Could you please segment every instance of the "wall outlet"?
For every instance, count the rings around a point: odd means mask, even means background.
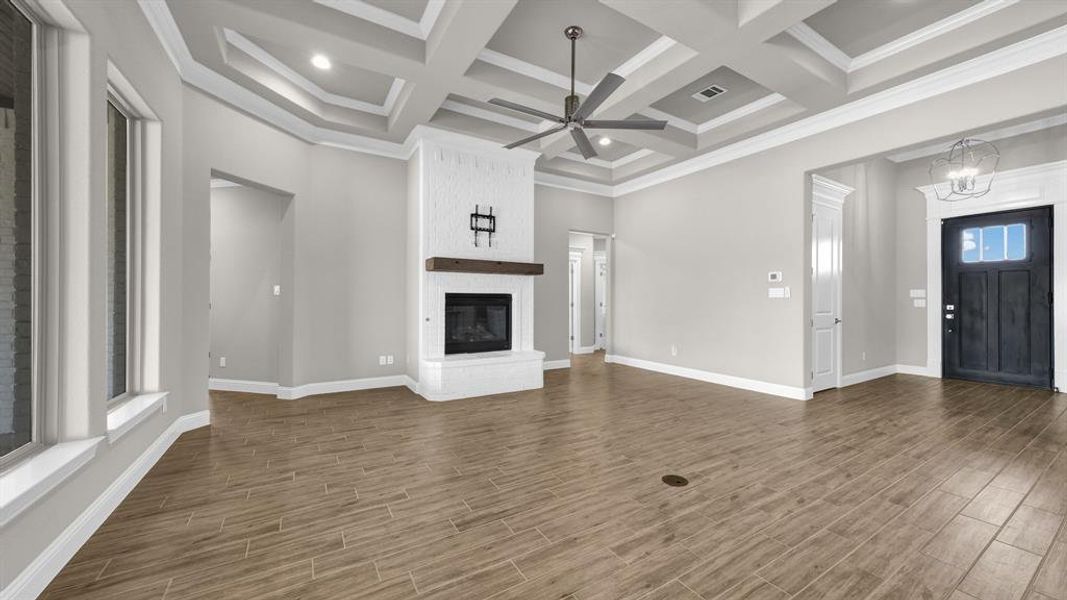
[[[378,365],[383,366],[387,364],[386,361],[386,356],[381,354],[378,358]]]
[[[862,352],[861,355],[861,357],[862,361],[866,361],[866,352]]]
[[[219,367],[224,368],[227,366],[227,357],[223,356],[219,358]]]
[[[281,292],[281,286],[277,284],[273,286],[273,295],[276,296],[280,296]]]
[[[387,355],[387,364],[390,365],[394,364],[394,355]]]
[[[678,352],[678,348],[677,345],[672,344],[670,349],[672,357],[673,356],[677,356]]]

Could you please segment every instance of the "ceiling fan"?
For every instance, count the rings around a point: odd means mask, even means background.
[[[490,99],[489,103],[551,121],[560,125],[504,146],[510,150],[549,135],[569,129],[573,138],[584,158],[588,159],[598,156],[584,129],[618,129],[663,130],[668,122],[660,120],[628,119],[624,120],[596,120],[588,118],[626,79],[613,73],[607,74],[594,88],[583,103],[574,92],[575,72],[575,42],[583,35],[583,29],[575,24],[564,29],[565,37],[571,41],[571,90],[564,103],[564,116],[561,117],[499,98]]]

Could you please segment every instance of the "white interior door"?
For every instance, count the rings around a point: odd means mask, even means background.
[[[812,316],[811,320],[813,349],[812,356],[812,380],[813,392],[840,386],[841,365],[841,255],[842,233],[842,205],[832,202],[821,202],[817,200],[813,203],[812,238]]]
[[[600,349],[606,349],[606,306],[607,298],[606,294],[607,274],[607,265],[606,260],[598,259],[595,262],[594,298],[595,322],[595,348]]]
[[[580,323],[581,289],[581,261],[580,256],[577,258],[572,257],[570,260],[569,283],[569,348],[572,353],[576,352],[580,346],[580,335],[581,327]]]

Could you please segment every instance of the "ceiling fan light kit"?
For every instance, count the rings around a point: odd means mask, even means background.
[[[626,79],[614,73],[609,73],[594,87],[583,103],[575,92],[575,61],[576,41],[583,36],[583,29],[575,24],[564,29],[564,35],[571,43],[571,85],[570,94],[564,98],[564,116],[558,116],[498,98],[489,99],[489,103],[556,123],[557,126],[504,146],[509,149],[521,146],[546,136],[566,130],[570,130],[572,138],[585,159],[597,157],[597,152],[586,134],[584,129],[609,129],[662,130],[666,127],[667,121],[639,119],[611,120],[594,120],[588,118]]]

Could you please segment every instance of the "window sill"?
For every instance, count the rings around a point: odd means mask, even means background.
[[[36,502],[77,471],[94,457],[98,447],[105,437],[100,437],[57,444],[48,447],[42,451],[27,458],[9,470],[0,475],[0,526],[4,526],[25,509]]]
[[[166,413],[166,404],[167,392],[141,394],[130,398],[109,409],[107,417],[107,436],[109,444],[113,444],[135,426],[149,417],[159,409],[162,413]]]

